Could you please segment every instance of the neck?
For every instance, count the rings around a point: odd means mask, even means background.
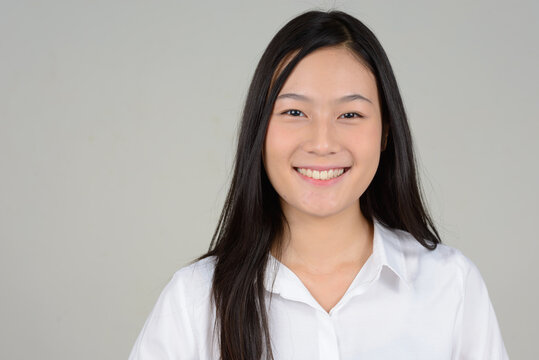
[[[356,205],[350,207],[337,214],[325,217],[314,217],[290,207],[283,207],[283,211],[291,229],[283,234],[281,262],[291,268],[301,268],[312,273],[321,274],[327,274],[337,270],[342,267],[366,261],[372,252],[373,234],[374,230],[372,222],[364,217],[360,210],[359,200]]]

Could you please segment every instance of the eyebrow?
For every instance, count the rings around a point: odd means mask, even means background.
[[[288,98],[307,102],[312,102],[314,101],[310,98],[304,95],[293,93],[286,93],[284,94],[280,94],[276,99],[276,100]],[[336,102],[341,103],[348,102],[356,100],[363,100],[368,102],[372,104],[372,101],[365,97],[359,94],[350,94],[337,99]]]

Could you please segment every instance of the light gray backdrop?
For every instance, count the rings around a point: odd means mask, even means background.
[[[537,257],[539,238],[535,229],[538,218],[538,119],[539,71],[537,2],[529,1],[266,1],[38,1],[0,1],[0,322],[0,359],[125,359],[162,289],[176,270],[207,249],[230,179],[236,128],[249,82],[261,53],[276,31],[298,13],[314,8],[347,10],[374,30],[392,61],[412,126],[425,194],[446,244],[459,248],[478,265],[487,284],[511,359],[538,359],[536,337],[539,333]]]

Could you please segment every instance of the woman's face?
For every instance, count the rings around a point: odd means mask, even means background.
[[[264,148],[264,165],[270,181],[281,198],[284,214],[294,210],[317,217],[331,216],[358,204],[359,199],[374,177],[380,158],[382,133],[382,123],[375,76],[348,50],[340,46],[315,50],[300,61],[286,81],[276,100],[267,130]]]

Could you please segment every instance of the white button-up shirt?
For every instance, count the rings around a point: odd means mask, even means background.
[[[497,360],[508,359],[497,320],[483,279],[474,263],[455,248],[440,243],[435,251],[427,250],[407,232],[385,228],[375,220],[373,252],[338,303],[328,313],[317,302],[295,273],[271,255],[266,274],[266,299],[274,360]],[[215,309],[210,306],[211,283],[215,257],[210,257],[179,269],[163,290],[136,341],[130,355],[129,360],[178,359],[218,359],[217,336],[212,343]]]

